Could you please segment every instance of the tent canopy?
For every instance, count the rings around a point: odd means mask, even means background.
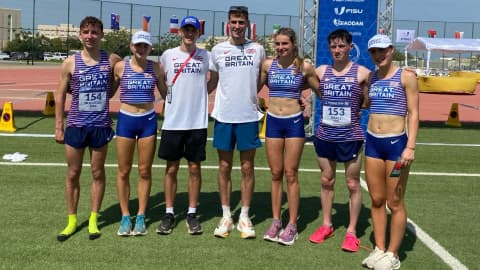
[[[418,37],[405,47],[405,57],[407,57],[407,51],[427,51],[427,70],[429,70],[429,65],[431,54],[431,52],[446,53],[461,53],[476,52],[480,52],[480,39],[465,39],[443,38],[434,38]],[[405,66],[407,63],[405,60]]]
[[[480,39],[465,39],[443,38],[435,38],[417,37],[413,42],[406,46],[406,51],[430,51],[444,53],[459,53],[476,52],[480,52]]]

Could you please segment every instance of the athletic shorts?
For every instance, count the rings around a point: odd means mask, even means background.
[[[366,137],[365,155],[369,157],[376,158],[384,160],[388,160],[395,161],[400,157],[407,144],[408,138],[405,132],[399,135],[393,135],[382,136],[371,132],[367,130]]]
[[[327,158],[328,160],[340,162],[347,162],[352,160],[356,158],[360,153],[361,149],[363,145],[363,140],[357,141],[335,142],[331,142],[322,140],[315,136],[313,140],[316,152],[318,157]]]
[[[157,133],[158,125],[157,120],[157,116],[154,110],[149,111],[144,114],[138,115],[132,114],[121,110],[118,114],[118,118],[116,128],[116,132],[117,136],[135,139],[136,138],[143,138],[158,134]]]
[[[215,120],[214,127],[213,147],[217,148],[218,150],[229,151],[233,151],[236,143],[238,151],[243,151],[255,149],[261,146],[261,142],[258,135],[259,129],[258,125],[258,121],[243,123],[225,123]]]
[[[271,138],[297,138],[295,137],[305,138],[304,121],[303,112],[299,112],[295,114],[287,116],[278,116],[267,112],[266,127],[266,137]]]
[[[67,127],[64,134],[65,144],[73,147],[79,149],[88,147],[95,148],[100,148],[108,144],[113,138],[115,134],[111,127],[102,127],[87,126],[83,127]]]
[[[207,129],[195,129],[193,130],[162,130],[160,144],[158,152],[158,157],[168,161],[174,161],[179,160],[183,157],[189,161],[196,162],[200,162],[206,160],[206,153]]]

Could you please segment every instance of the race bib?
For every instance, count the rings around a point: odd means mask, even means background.
[[[106,102],[107,102],[107,93],[104,91],[100,92],[80,92],[79,95],[79,111],[94,112],[99,112],[104,110]]]
[[[350,101],[326,101],[323,103],[322,116],[322,123],[327,125],[336,127],[347,126],[351,125],[351,106]]]

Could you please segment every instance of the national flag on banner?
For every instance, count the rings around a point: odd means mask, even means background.
[[[397,29],[396,38],[396,42],[399,43],[410,43],[414,40],[415,36],[415,30],[405,29]]]
[[[149,22],[151,18],[151,16],[143,16],[143,29],[141,30],[146,31],[150,31],[148,30],[149,28]]]
[[[176,15],[172,15],[170,19],[170,23],[169,30],[170,33],[178,33],[179,27],[179,21]]]
[[[112,13],[111,14],[111,24],[110,28],[113,30],[119,30],[119,24],[120,16],[118,14]]]
[[[225,36],[230,36],[230,30],[228,22],[222,22],[222,35]]]
[[[199,20],[200,24],[200,35],[204,35],[205,33],[205,20]]]
[[[250,27],[248,30],[248,38],[251,40],[256,40],[256,23],[252,23],[251,22]]]

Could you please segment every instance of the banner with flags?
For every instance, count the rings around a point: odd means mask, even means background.
[[[147,31],[148,33],[149,29],[148,31],[149,27],[149,22],[151,18],[151,16],[143,16],[143,26],[142,30],[145,31]]]
[[[405,29],[397,29],[396,34],[396,42],[399,43],[410,43],[414,40],[415,36],[415,30]]]
[[[119,30],[119,23],[120,17],[119,15],[115,13],[111,13],[111,22],[110,20],[111,24],[110,29],[113,30]]]
[[[250,27],[248,30],[248,38],[251,40],[256,40],[257,36],[256,31],[256,23],[252,23],[251,22]]]
[[[222,36],[228,36],[226,37],[230,36],[230,30],[228,22],[222,22]]]

